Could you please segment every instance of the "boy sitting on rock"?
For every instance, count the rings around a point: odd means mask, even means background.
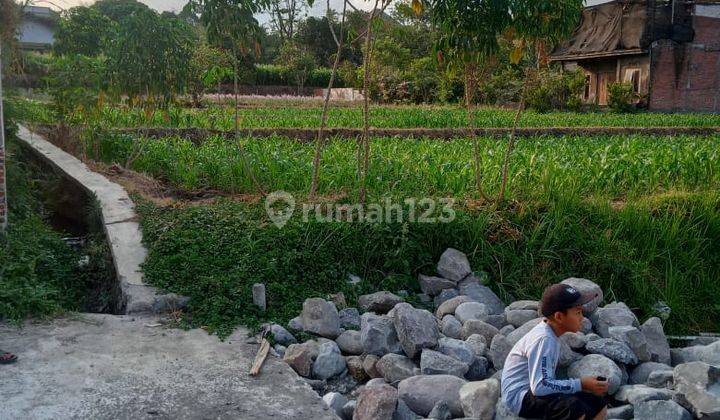
[[[559,337],[566,332],[576,332],[581,329],[583,318],[583,305],[594,298],[584,298],[574,287],[564,284],[555,284],[545,289],[540,304],[540,312],[545,318],[515,344],[506,359],[502,375],[502,398],[507,407],[520,417],[529,418],[559,419],[576,420],[605,419],[607,408],[602,396],[609,390],[606,378],[586,376],[579,379],[560,380],[555,378],[555,373],[560,351]]]

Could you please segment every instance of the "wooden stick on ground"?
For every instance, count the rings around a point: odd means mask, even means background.
[[[263,364],[267,356],[269,351],[270,345],[269,341],[263,337],[261,344],[250,371],[250,376],[256,376],[258,375]]]

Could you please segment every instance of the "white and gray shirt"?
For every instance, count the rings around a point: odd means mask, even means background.
[[[517,415],[519,414],[524,396],[529,390],[536,396],[541,396],[559,393],[573,394],[581,391],[581,383],[579,379],[558,380],[554,378],[560,351],[560,342],[551,327],[545,322],[540,322],[513,346],[505,361],[501,382],[502,398],[507,407]]]

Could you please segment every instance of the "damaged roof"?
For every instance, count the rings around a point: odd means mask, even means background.
[[[620,0],[584,8],[579,25],[569,39],[557,46],[551,55],[549,60],[560,61],[640,54],[644,52],[643,37],[645,32],[647,17],[647,5],[645,1],[623,1]]]

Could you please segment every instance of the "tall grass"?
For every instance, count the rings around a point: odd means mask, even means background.
[[[555,200],[559,197],[605,198],[624,201],[643,196],[676,191],[696,192],[719,189],[720,183],[720,136],[673,136],[659,137],[635,135],[631,136],[565,137],[534,137],[520,140],[512,157],[511,174],[512,198],[524,200]],[[127,135],[88,137],[87,151],[98,152],[95,158],[108,162],[124,162],[133,149],[143,147],[144,153],[133,162],[133,169],[150,174],[183,189],[209,188],[229,192],[253,192],[254,188],[240,160],[238,144],[219,137],[210,137],[198,145],[182,138],[136,139]],[[471,158],[471,142],[467,139],[445,142],[422,139],[375,138],[368,186],[371,197],[390,196],[404,197],[435,196],[465,197],[474,194]],[[281,137],[242,139],[251,165],[266,190],[282,190],[303,194],[309,190],[313,145],[290,141]],[[320,193],[327,195],[356,190],[354,142],[338,139],[328,143],[325,149],[320,177]],[[481,144],[484,151],[482,171],[485,191],[493,192],[498,188],[504,139],[482,138]]]

